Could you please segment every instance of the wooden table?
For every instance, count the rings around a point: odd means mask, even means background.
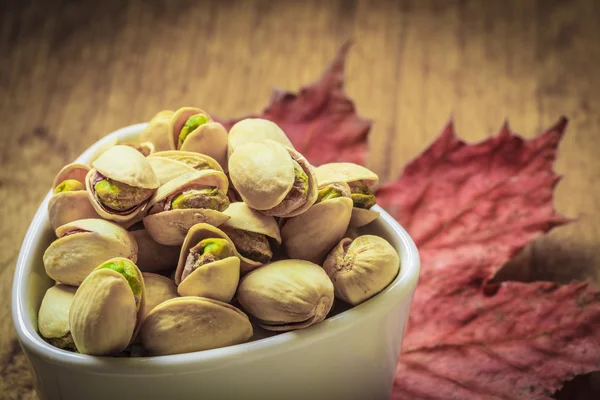
[[[150,2],[136,1],[72,2],[48,0],[3,2],[0,26],[0,136],[0,305],[0,390],[8,399],[33,398],[32,384],[14,334],[9,307],[12,278],[18,251],[29,223],[57,171],[100,137],[122,126],[147,120],[158,110],[194,104],[220,116],[236,116],[260,110],[267,103],[272,86],[293,90],[318,78],[344,40],[354,39],[347,66],[347,92],[356,102],[360,115],[374,120],[369,165],[384,179],[391,179],[435,137],[452,114],[459,134],[467,140],[479,140],[497,132],[506,117],[516,131],[530,138],[565,114],[570,118],[568,133],[562,144],[556,169],[566,177],[557,187],[557,210],[580,221],[558,229],[525,252],[531,268],[525,279],[550,277],[564,282],[576,276],[598,280],[600,220],[600,2],[536,1],[276,1]]]

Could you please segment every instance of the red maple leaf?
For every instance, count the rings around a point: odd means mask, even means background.
[[[566,381],[575,375],[600,369],[600,295],[583,282],[566,285],[543,282],[526,284],[517,282],[489,283],[499,269],[527,244],[552,228],[570,221],[556,213],[553,204],[553,190],[559,179],[552,167],[567,121],[563,117],[558,123],[534,139],[527,141],[513,134],[506,123],[498,135],[478,144],[469,145],[458,139],[450,122],[439,137],[422,155],[406,166],[402,175],[397,181],[383,185],[377,189],[378,203],[391,213],[409,232],[419,248],[422,264],[421,278],[415,296],[396,376],[394,399],[546,399]]]
[[[367,151],[367,138],[373,122],[358,117],[354,103],[346,95],[343,90],[345,61],[350,42],[342,46],[334,60],[319,81],[302,88],[298,94],[275,89],[268,106],[259,114],[220,122],[229,130],[234,123],[245,118],[264,118],[275,122],[282,128],[298,151],[302,154],[315,166],[331,162],[346,161],[364,165]]]

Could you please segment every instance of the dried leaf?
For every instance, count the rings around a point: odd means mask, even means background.
[[[393,396],[398,399],[546,399],[567,380],[578,374],[600,369],[600,296],[585,284],[558,285],[551,283],[525,283],[507,282],[494,286],[488,282],[504,264],[527,244],[552,228],[570,221],[556,213],[553,206],[553,189],[559,178],[552,170],[557,148],[568,120],[562,118],[558,123],[536,138],[526,141],[514,135],[506,123],[498,135],[478,144],[468,145],[456,137],[452,123],[447,125],[438,139],[420,156],[408,165],[399,180],[377,188],[378,203],[388,210],[411,234],[420,250],[422,265],[421,278],[415,296],[397,374]]]
[[[268,119],[278,124],[286,133],[297,150],[301,153],[314,165],[338,161],[348,161],[364,165],[367,151],[367,139],[372,122],[358,117],[354,104],[343,91],[345,59],[351,43],[346,43],[340,50],[333,62],[319,81],[302,88],[298,94],[274,89],[270,103],[261,114],[221,122],[229,130],[234,123],[244,118],[255,117]]]

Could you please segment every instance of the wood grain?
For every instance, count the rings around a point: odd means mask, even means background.
[[[434,138],[451,115],[460,135],[467,140],[480,140],[496,132],[506,117],[514,129],[529,138],[564,115],[570,118],[568,133],[562,144],[556,169],[566,177],[557,188],[557,207],[559,211],[580,221],[557,230],[527,249],[521,257],[530,269],[507,268],[504,277],[567,281],[574,277],[587,277],[599,283],[600,201],[600,73],[600,2],[592,1],[384,1],[129,1],[77,2],[48,0],[44,1],[11,1],[0,4],[0,120],[2,124],[0,154],[0,303],[5,305],[0,311],[0,391],[6,399],[35,398],[22,354],[15,342],[9,306],[11,285],[17,254],[29,223],[57,171],[100,137],[122,126],[148,120],[157,110],[195,104],[218,116],[235,116],[258,111],[267,103],[272,86],[293,90],[318,78],[341,44],[348,39],[355,41],[347,65],[347,91],[355,101],[361,115],[376,121],[370,139],[369,165],[384,179],[391,179]],[[580,377],[578,385],[588,385],[590,381]]]

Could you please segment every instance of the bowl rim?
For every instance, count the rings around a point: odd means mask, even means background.
[[[108,375],[121,374],[124,370],[133,375],[147,375],[149,371],[159,375],[170,374],[164,367],[178,365],[194,365],[194,371],[203,368],[215,368],[215,361],[220,364],[239,361],[241,356],[255,359],[270,356],[274,353],[285,352],[306,346],[313,342],[340,333],[358,323],[367,316],[385,314],[406,298],[412,303],[412,295],[418,282],[420,267],[419,253],[414,242],[404,228],[379,206],[374,206],[374,210],[379,212],[385,229],[390,236],[394,236],[401,247],[401,271],[388,287],[375,296],[361,304],[340,313],[304,330],[293,331],[232,346],[184,354],[131,358],[90,356],[58,349],[43,340],[31,323],[27,301],[27,288],[28,274],[32,270],[35,260],[29,254],[36,245],[47,222],[47,205],[52,193],[51,189],[38,208],[28,229],[20,249],[13,280],[12,295],[12,316],[18,339],[26,354],[30,352],[53,364],[66,365]],[[121,128],[103,137],[83,152],[74,162],[87,163],[101,146],[112,143],[117,139],[125,139],[130,140],[136,136],[146,127],[148,123],[140,123]],[[107,366],[112,367],[108,372]]]

